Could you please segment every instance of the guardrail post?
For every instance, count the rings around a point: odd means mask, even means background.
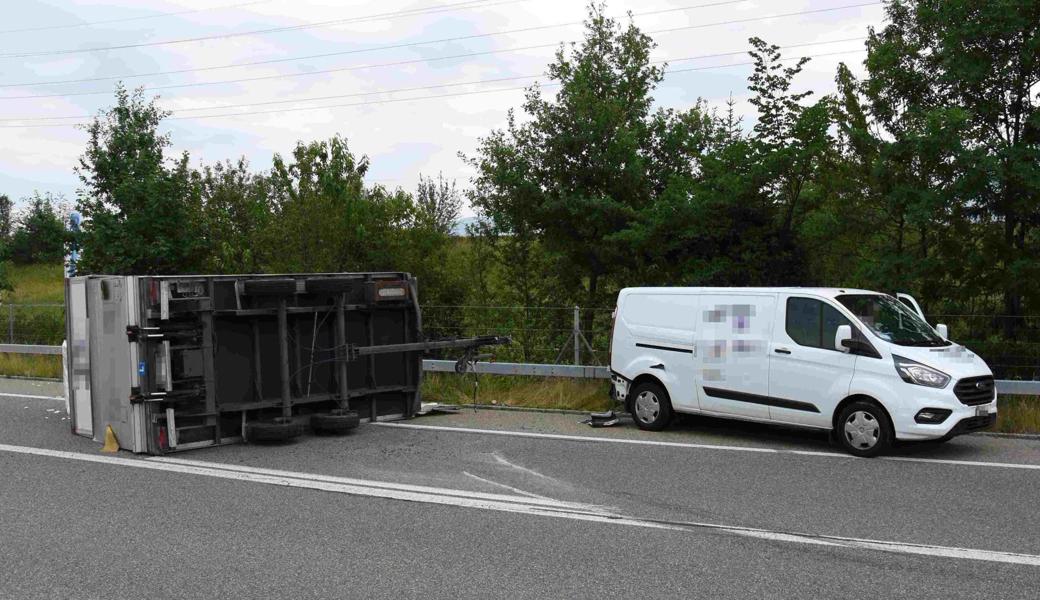
[[[572,334],[574,354],[573,365],[580,365],[581,348],[580,343],[581,336],[580,327],[580,309],[578,306],[574,306],[573,311],[573,330]]]

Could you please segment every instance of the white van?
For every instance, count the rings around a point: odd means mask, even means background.
[[[894,440],[947,440],[957,435],[989,427],[996,421],[996,392],[992,372],[981,358],[946,339],[946,326],[929,327],[912,298],[862,290],[823,288],[627,288],[620,292],[614,315],[610,360],[614,395],[624,403],[641,429],[663,430],[676,412],[799,426],[831,431],[850,454],[872,457],[886,450]]]

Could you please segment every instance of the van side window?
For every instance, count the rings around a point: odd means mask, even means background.
[[[786,323],[786,332],[798,345],[833,350],[833,340],[838,326],[852,324],[834,308],[819,300],[793,297],[787,300]]]

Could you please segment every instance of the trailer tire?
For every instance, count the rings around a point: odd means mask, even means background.
[[[249,442],[273,442],[286,441],[298,437],[304,433],[305,427],[303,423],[294,421],[291,419],[279,418],[269,422],[255,422],[246,424],[246,435]]]
[[[346,410],[334,410],[329,413],[311,415],[311,427],[317,433],[323,433],[342,434],[359,426],[360,422],[360,417],[356,411]]]
[[[306,280],[305,284],[306,292],[314,294],[338,294],[350,291],[354,285],[354,281],[347,278],[315,278]]]
[[[261,279],[260,280],[246,281],[243,285],[244,294],[256,296],[282,296],[295,294],[297,289],[295,279]]]

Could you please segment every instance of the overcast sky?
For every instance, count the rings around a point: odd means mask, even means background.
[[[130,87],[143,86],[178,118],[163,124],[172,137],[174,155],[187,150],[194,165],[246,156],[255,170],[268,169],[274,153],[288,154],[296,142],[345,135],[353,151],[371,157],[368,182],[413,190],[419,173],[431,175],[441,172],[465,186],[472,173],[457,155],[472,152],[481,136],[504,124],[507,109],[521,104],[522,87],[541,80],[557,43],[579,40],[587,3],[583,0],[338,0],[23,0],[5,7],[0,33],[0,192],[18,200],[37,190],[75,198],[78,181],[73,169],[85,145],[85,132],[72,126],[112,103],[112,89],[119,77]],[[688,70],[668,75],[654,96],[661,107],[685,108],[701,97],[720,107],[732,95],[747,126],[754,122],[754,110],[747,102],[747,38],[756,35],[785,48],[785,56],[813,55],[798,84],[819,94],[833,92],[835,67],[842,60],[859,73],[864,56],[862,36],[882,21],[882,6],[865,0],[609,0],[608,12],[619,17],[631,10],[636,24],[658,41],[653,59],[669,61],[669,70]],[[349,105],[306,110],[302,107]]]

